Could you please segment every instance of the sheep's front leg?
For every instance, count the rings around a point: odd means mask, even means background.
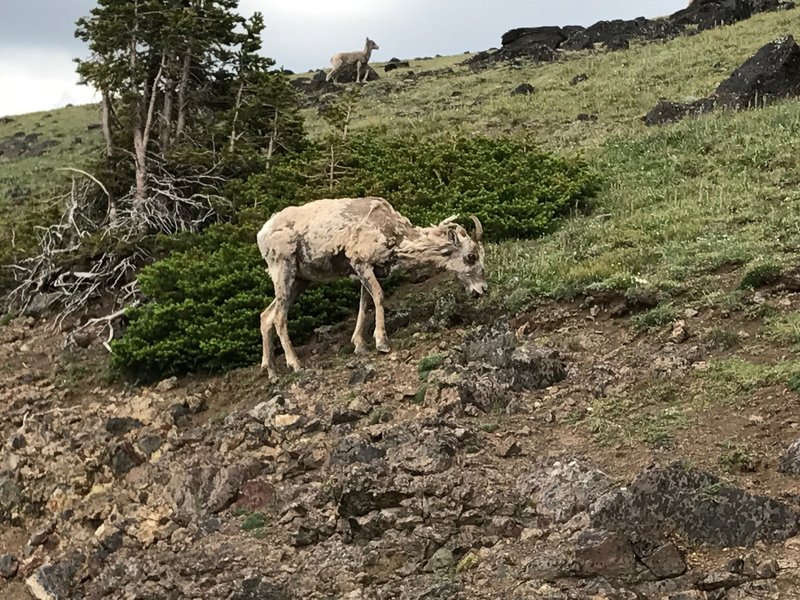
[[[383,302],[383,292],[371,266],[367,265],[356,266],[356,271],[362,282],[362,285],[366,287],[372,298],[375,308],[375,335],[376,348],[379,352],[386,353],[391,351],[386,335]]]
[[[361,61],[357,61],[356,64],[357,72],[356,83],[364,83],[360,81],[361,77]]]
[[[362,282],[360,293],[360,300],[358,316],[353,336],[352,335],[351,341],[354,345],[356,354],[362,354],[367,352],[367,347],[363,333],[370,294],[365,285]]]

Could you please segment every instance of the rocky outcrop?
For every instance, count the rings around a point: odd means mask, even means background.
[[[678,103],[662,99],[643,119],[646,125],[658,125],[676,122],[688,116],[695,116],[709,112],[719,107],[734,110],[761,107],[780,99],[796,97],[800,94],[800,48],[792,36],[786,36],[764,46],[720,84],[712,96],[688,103]]]
[[[794,8],[794,2],[779,0],[694,0],[689,6],[667,17],[656,19],[637,18],[630,20],[600,21],[586,28],[580,26],[515,28],[502,35],[502,47],[495,51],[480,52],[463,63],[474,69],[486,68],[499,61],[517,61],[521,59],[543,62],[555,61],[559,52],[601,49],[612,51],[627,49],[632,41],[654,41],[671,39],[681,35],[730,24],[746,19],[757,13]]]
[[[51,148],[58,145],[58,142],[51,140],[42,140],[40,134],[36,133],[27,134],[24,132],[19,132],[9,137],[0,139],[0,162],[7,160],[13,160],[21,158],[40,156],[44,154]]]

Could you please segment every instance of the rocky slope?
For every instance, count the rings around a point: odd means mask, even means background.
[[[608,441],[590,424],[604,398],[671,385],[691,398],[713,361],[728,356],[706,333],[721,319],[741,331],[741,355],[759,356],[758,322],[746,313],[686,310],[682,318],[643,335],[624,316],[639,304],[608,296],[572,305],[549,305],[507,321],[444,330],[422,321],[395,332],[395,353],[354,359],[334,352],[348,331],[328,333],[302,351],[310,370],[270,386],[254,368],[226,375],[166,381],[152,388],[107,384],[99,374],[104,356],[100,344],[64,349],[43,323],[20,320],[0,329],[2,463],[0,476],[0,596],[11,599],[48,598],[354,598],[795,598],[800,580],[800,501],[792,468],[797,452],[779,458],[795,437],[800,410],[780,382],[759,390],[734,415],[726,405],[696,406],[689,423],[662,437]],[[760,440],[763,453],[752,469],[722,472],[714,450],[730,436]],[[800,305],[799,295],[780,287],[750,295],[750,302],[789,314]],[[631,407],[631,422],[642,416]]]

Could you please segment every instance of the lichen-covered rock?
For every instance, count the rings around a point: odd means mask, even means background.
[[[790,475],[800,475],[800,438],[790,445],[780,458],[778,470],[782,473]]]
[[[634,479],[628,487],[606,494],[593,505],[590,512],[593,526],[627,533],[635,543],[643,548],[660,546],[665,535],[674,532],[693,542],[718,546],[749,546],[758,541],[779,541],[795,535],[800,529],[800,513],[793,507],[768,497],[757,496],[723,482],[714,475],[675,463],[666,467],[653,467],[644,471]]]

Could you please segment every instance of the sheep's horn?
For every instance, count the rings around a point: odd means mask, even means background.
[[[483,234],[483,228],[481,223],[475,215],[470,216],[475,225],[474,237],[475,241],[480,242],[482,238]]]

